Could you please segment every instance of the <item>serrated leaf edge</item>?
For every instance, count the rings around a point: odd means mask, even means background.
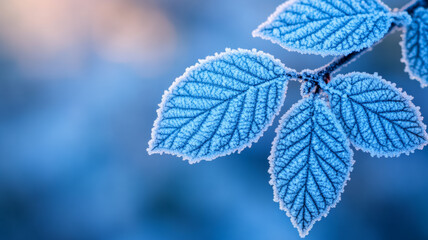
[[[181,158],[185,161],[187,161],[191,164],[199,163],[204,160],[207,161],[211,161],[217,158],[232,154],[236,152],[240,153],[247,148],[251,148],[252,144],[257,142],[273,123],[283,106],[288,88],[288,83],[285,82],[284,90],[281,97],[281,101],[276,112],[270,121],[260,132],[260,133],[253,138],[247,143],[240,147],[231,149],[207,156],[195,158],[193,158],[177,151],[164,148],[153,149],[157,131],[159,127],[159,123],[163,120],[162,113],[166,104],[170,98],[172,91],[179,86],[182,81],[187,78],[189,73],[199,68],[204,64],[222,57],[223,56],[235,53],[252,53],[258,55],[263,55],[270,58],[274,62],[284,69],[288,73],[297,77],[297,73],[295,70],[288,68],[279,60],[275,58],[270,54],[254,49],[250,50],[238,48],[239,49],[234,49],[226,48],[225,52],[217,53],[213,56],[209,56],[204,59],[200,59],[197,64],[186,69],[185,73],[181,76],[177,78],[169,88],[169,89],[164,92],[161,103],[158,105],[157,114],[157,118],[154,123],[151,134],[151,138],[148,143],[149,145],[147,151],[149,155],[158,154],[162,155],[163,153],[174,155]],[[291,80],[289,78],[284,80],[285,81]],[[287,78],[287,76],[283,77]]]
[[[378,42],[382,41],[382,38],[377,41],[369,43],[370,42],[365,42],[359,48],[355,48],[351,50],[345,51],[325,51],[304,49],[300,49],[288,46],[286,46],[278,40],[276,40],[261,33],[261,30],[266,26],[272,23],[275,19],[277,17],[289,6],[301,0],[289,0],[278,6],[273,14],[270,15],[266,21],[261,24],[251,33],[254,38],[258,37],[264,40],[270,41],[274,44],[276,44],[289,51],[293,52],[297,52],[302,54],[306,54],[319,55],[323,57],[330,56],[338,56],[345,55],[349,54],[353,52],[357,52],[363,49],[372,47],[374,45]],[[395,13],[391,12],[391,8],[381,1],[377,0],[378,3],[382,6],[389,11],[384,15],[389,15],[390,24],[394,23],[394,19]],[[385,36],[388,32],[388,29],[386,29],[383,35]]]
[[[406,37],[407,33],[407,26],[406,26],[404,27],[403,28],[403,32],[401,35],[401,39],[402,39],[399,44],[400,44],[402,52],[402,56],[400,60],[400,62],[404,63],[405,66],[404,71],[409,74],[410,79],[418,81],[420,84],[422,89],[423,88],[428,87],[428,81],[427,83],[423,83],[426,81],[420,77],[414,74],[410,68],[409,65],[407,53],[405,45],[405,43],[407,39]]]

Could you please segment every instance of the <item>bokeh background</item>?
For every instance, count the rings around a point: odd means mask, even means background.
[[[227,48],[255,48],[273,54],[288,66],[299,70],[319,67],[332,59],[289,52],[267,41],[251,38],[251,32],[273,12],[280,0],[0,0],[0,240],[39,240],[112,240],[275,239],[290,240],[299,238],[289,219],[272,200],[273,195],[268,173],[268,157],[278,120],[259,142],[243,152],[212,161],[191,165],[176,157],[165,155],[148,156],[146,150],[157,108],[163,93],[175,79],[198,60]],[[358,151],[355,155],[356,163],[342,200],[329,216],[316,224],[307,239],[428,239],[428,148],[410,155],[397,158],[376,158]],[[410,79],[404,71],[399,44],[401,33],[395,32],[373,50],[341,71],[376,72],[404,89],[413,96],[423,115],[428,116],[428,89],[421,89],[418,82]],[[299,83],[291,82],[284,111],[299,99]],[[392,8],[401,7],[408,0],[385,0]]]

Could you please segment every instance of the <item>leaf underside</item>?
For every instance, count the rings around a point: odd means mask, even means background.
[[[281,209],[285,210],[302,237],[308,234],[314,223],[328,214],[329,209],[335,206],[349,176],[353,162],[348,140],[340,125],[331,111],[323,100],[312,95],[297,103],[283,118],[277,132],[270,158],[271,183],[274,189],[275,201],[279,202]]]
[[[149,144],[149,153],[168,153],[180,156],[188,160],[192,163],[202,160],[209,160],[241,150],[257,141],[272,122],[284,101],[287,83],[293,72],[271,56],[261,52],[242,50],[227,50],[226,52],[206,59],[190,69],[181,77],[177,81],[164,96],[152,134],[152,139]]]
[[[376,0],[293,0],[285,3],[279,7],[273,15],[269,17],[268,21],[259,26],[259,28],[253,32],[253,35],[272,41],[289,50],[297,51],[303,53],[308,53],[324,55],[345,55],[371,46],[382,38],[387,32],[393,20],[389,8],[382,3]]]
[[[412,18],[412,23],[405,28],[404,41],[402,46],[404,58],[404,61],[406,65],[406,71],[409,72],[411,77],[421,82],[422,87],[428,86],[428,10],[420,7],[415,12]]]
[[[415,107],[411,101],[410,97],[403,93],[393,85],[376,75],[372,75],[364,73],[352,73],[345,75],[339,75],[332,80],[328,85],[331,107],[338,118],[351,141],[356,147],[370,153],[375,156],[384,156],[388,157],[397,156],[403,153],[407,154],[427,144],[427,135],[425,131],[426,128],[421,119],[419,109]]]

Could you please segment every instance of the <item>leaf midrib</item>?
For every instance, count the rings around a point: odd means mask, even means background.
[[[200,116],[209,112],[223,104],[234,99],[239,97],[244,94],[247,94],[250,90],[263,87],[265,85],[273,84],[273,82],[281,82],[281,80],[285,76],[281,75],[280,75],[268,81],[258,84],[254,85],[248,85],[248,89],[245,90],[233,96],[223,100],[219,103],[218,103],[211,107],[200,111],[202,112],[200,113],[199,113],[188,120],[179,127],[176,127],[176,129],[170,133],[167,137],[161,140],[158,144],[158,147],[161,143],[162,144],[172,136],[183,127],[185,126]],[[185,97],[187,95],[175,95],[178,96],[183,96]],[[153,148],[156,149],[157,147]]]

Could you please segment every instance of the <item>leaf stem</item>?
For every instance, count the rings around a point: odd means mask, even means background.
[[[381,42],[384,38],[395,31],[400,28],[397,24],[393,22],[390,27],[386,35],[372,46],[361,50],[360,51],[351,53],[345,56],[339,57],[335,59],[331,62],[324,66],[314,71],[316,74],[324,79],[332,73],[339,70],[341,67],[345,66],[355,60],[360,56],[371,50],[375,46]],[[399,10],[399,12],[406,12],[411,16],[417,8],[422,6],[423,7],[428,7],[428,0],[414,0]]]

